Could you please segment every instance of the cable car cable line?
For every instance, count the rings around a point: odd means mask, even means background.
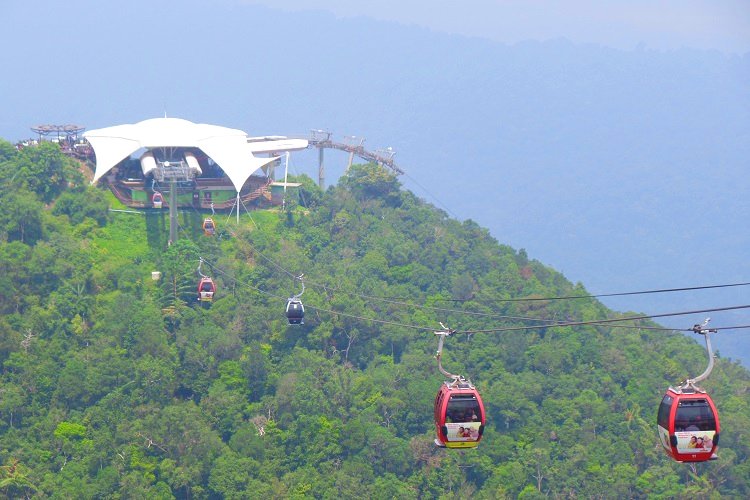
[[[583,298],[613,297],[618,296],[638,295],[673,292],[699,290],[743,286],[750,286],[750,282],[743,282],[739,283],[700,286],[677,288],[673,288],[649,290],[630,292],[610,293],[587,295],[554,297],[545,299],[543,298],[538,298],[517,299],[520,300],[559,300]],[[511,301],[515,299],[507,299]]]
[[[621,296],[661,293],[698,290],[731,287],[744,286],[750,285],[750,282],[714,285],[663,289],[628,292],[585,295],[542,297],[528,297],[497,299],[493,299],[493,302],[517,302],[548,301],[578,299]],[[403,297],[388,297],[363,294],[357,294],[364,298],[377,299],[392,303],[419,307],[421,306],[412,303],[402,302],[399,301],[408,299]],[[340,289],[326,285],[309,282],[310,285],[322,287],[328,290],[344,291]],[[441,301],[468,302],[474,299],[434,299]],[[468,311],[434,308],[433,309],[465,313]],[[478,315],[483,315],[483,313],[475,313]],[[346,292],[355,294],[357,292]],[[285,273],[291,274],[284,270]]]
[[[414,178],[405,172],[402,174],[409,179],[421,189],[431,197],[450,215],[457,220],[459,219],[440,199],[436,197],[422,185]]]
[[[539,321],[554,324],[555,320],[522,316],[500,315],[488,313],[430,306],[401,301],[400,298],[391,298],[360,293],[341,289],[341,288],[315,282],[307,281],[308,285],[320,288],[326,291],[342,291],[362,298],[379,300],[386,303],[421,309],[447,313],[452,313],[482,317],[528,321]],[[497,299],[493,302],[514,302],[560,300],[592,298],[636,295],[674,292],[733,287],[750,285],[750,282],[675,288],[670,288],[629,292],[608,293],[604,294],[570,296]],[[254,247],[251,242],[245,240],[245,243],[249,244],[258,255],[284,274],[293,278],[297,275],[289,271]],[[664,328],[668,330],[675,330],[671,328]],[[436,299],[440,300],[450,300],[448,299]]]
[[[738,326],[720,327],[713,328],[713,330],[720,331],[728,330],[745,329],[750,329],[750,325],[736,325]]]
[[[412,325],[383,320],[372,318],[367,318],[320,307],[308,305],[308,308],[314,310],[340,316],[383,324],[387,324],[407,328],[426,331],[433,331],[435,327]],[[202,261],[220,274],[225,276],[236,284],[247,287],[270,297],[280,299],[284,298],[257,287],[241,281],[203,259]],[[553,321],[534,318],[514,317],[503,316],[502,318],[541,321]],[[538,328],[551,326],[555,326],[545,324],[534,326]],[[419,306],[411,304],[405,304],[418,308]],[[455,310],[458,313],[465,313],[467,312]],[[293,275],[285,271],[291,276]]]
[[[665,289],[649,290],[637,292],[627,292],[600,294],[578,296],[539,298],[500,299],[495,302],[510,302],[552,300],[563,300],[583,298],[588,298],[609,297],[648,294],[684,291],[708,289],[750,285],[750,282],[743,282],[730,284],[693,287],[675,288]],[[459,219],[442,202],[441,200],[433,195],[428,190],[412,177],[405,172],[402,173],[430,196],[450,214],[456,219]],[[733,327],[724,327],[723,330],[745,328],[745,326],[735,326]],[[664,317],[660,315],[656,315],[652,318]]]
[[[716,312],[732,310],[746,309],[750,308],[750,305],[735,306],[678,312],[649,315],[643,315],[618,318],[613,318],[598,320],[594,320],[571,322],[560,322],[553,324],[541,326],[544,328],[606,324],[619,322],[677,316],[711,312]],[[525,330],[540,328],[540,326],[514,326],[508,327],[491,329],[459,331],[458,333],[468,334],[483,333],[490,333]],[[692,329],[671,329],[677,331],[694,331]],[[720,331],[720,328],[715,329]]]
[[[661,293],[689,291],[720,288],[744,286],[750,285],[750,282],[737,283],[714,285],[674,288],[659,289],[628,292],[609,293],[582,295],[558,296],[548,297],[528,297],[501,299],[496,299],[495,302],[516,302],[539,301],[548,301],[563,300],[578,299],[622,296],[639,295]],[[467,301],[464,299],[450,299],[458,301]]]
[[[368,318],[325,308],[317,306],[306,306],[310,309],[315,310],[333,315],[336,315],[369,322],[392,325],[410,329],[426,331],[434,331],[434,327],[407,324],[373,318]],[[204,259],[201,261],[219,274],[223,275],[229,280],[238,285],[246,287],[273,298],[283,299],[283,297],[259,288],[244,282],[230,275],[225,271],[212,264]]]
[[[229,280],[233,282],[237,285],[243,286],[254,290],[262,294],[268,295],[270,297],[280,299],[284,299],[284,297],[277,295],[249,284],[241,281],[220,268],[216,266],[205,260],[202,261],[212,268],[211,269],[224,276]]]
[[[547,323],[541,327],[566,326],[574,326],[590,324],[598,324],[618,322],[628,320],[599,320],[592,323],[586,322],[569,322],[563,323],[539,318],[504,316],[499,316],[486,313],[458,310],[413,304],[396,299],[386,298],[349,291],[346,292],[363,298],[380,300],[391,304],[450,313],[528,321],[541,321]],[[554,300],[565,300],[591,298],[625,296],[677,292],[743,286],[750,285],[750,281],[737,283],[674,288],[669,288],[639,291],[552,297],[537,297],[497,299],[493,302],[516,302]],[[415,179],[407,174],[403,174],[429,195],[433,197],[448,213],[457,219],[454,213]],[[287,270],[274,261],[255,249],[251,242],[247,241],[260,256],[282,272],[293,278],[297,275]],[[631,318],[634,319],[648,319],[680,315],[693,314],[693,312],[646,315]],[[530,326],[526,327],[509,327],[498,330],[484,330],[487,331],[505,331],[536,328],[540,326]],[[338,291],[338,288],[312,282],[307,282],[313,286],[321,287],[326,291],[331,290]],[[723,309],[696,311],[697,312],[709,312]],[[463,332],[466,333],[479,333],[481,330]],[[680,330],[672,328],[664,328],[664,330]],[[289,167],[289,158],[287,157],[287,170]],[[739,306],[735,309],[743,308],[748,306]],[[341,314],[332,311],[328,311],[334,314]],[[727,327],[726,329],[743,327]]]
[[[403,302],[370,295],[347,291],[347,293],[368,299],[377,299],[386,303],[446,313],[451,313],[482,317],[528,321],[541,321],[553,326],[560,322],[553,320],[523,316],[499,315],[497,314],[446,308],[415,304],[411,302]],[[605,296],[630,295],[679,291],[693,290],[750,285],[750,283],[735,283],[724,285],[713,285],[697,287],[678,288],[655,290],[649,290],[641,292],[628,292],[612,294],[594,295],[586,295],[566,297],[555,297],[550,299],[538,298],[501,299],[496,302],[514,302],[540,300],[559,300],[571,298],[587,298]],[[307,281],[309,285],[320,287],[325,290],[344,291],[338,288]],[[270,262],[284,273],[292,276],[294,275],[267,257],[261,256]],[[674,328],[663,328],[667,330],[674,330]]]
[[[546,323],[541,325],[520,326],[481,330],[470,330],[459,332],[466,334],[527,330],[538,328],[544,328],[592,325],[614,323],[626,321],[685,315],[698,313],[750,308],[750,305],[682,312],[608,319],[577,322],[562,322],[540,318],[501,316],[496,316],[486,313],[421,306],[411,303],[385,300],[383,301],[416,308],[450,312],[460,314],[521,320],[526,321],[542,321]],[[371,318],[366,318],[314,306],[308,306],[312,309],[331,314],[367,321],[422,330],[432,330],[432,328],[404,324]],[[634,295],[642,293],[655,293],[740,286],[746,285],[750,283],[733,283],[735,284],[712,285],[696,287],[650,290],[639,292],[624,292],[616,294],[601,294],[596,296]],[[292,277],[296,276],[254,248],[250,242],[246,241],[258,254],[285,274]],[[282,298],[266,291],[248,284],[243,284],[261,293],[277,298]],[[327,290],[338,290],[337,288],[312,283]],[[671,328],[657,328],[662,330],[673,331],[690,331]],[[745,328],[741,326],[721,328],[725,329],[734,329]],[[358,296],[368,298],[376,297],[353,293]],[[508,301],[521,300],[525,299],[500,299]],[[536,300],[546,300],[542,298],[529,298]],[[654,327],[642,327],[638,328],[656,329]],[[231,277],[237,283],[242,283],[235,278]],[[224,271],[219,270],[223,275],[228,276]],[[578,296],[577,298],[588,298],[588,296]],[[213,269],[218,268],[208,263]],[[201,256],[200,263],[205,261]]]
[[[538,301],[552,301],[607,297],[625,296],[688,291],[744,286],[749,286],[750,282],[741,282],[737,283],[672,288],[654,289],[638,291],[579,295],[544,297],[529,297],[493,299],[493,303],[531,302]],[[359,293],[350,291],[324,284],[308,281],[308,285],[324,289],[326,291],[343,291],[351,295],[355,295],[362,298],[378,300],[391,304],[448,313],[454,313],[485,317],[530,321],[555,322],[550,320],[520,316],[500,315],[475,311],[468,311],[415,304],[411,302],[403,302],[409,298],[399,297],[386,297]],[[259,256],[268,262],[279,271],[288,276],[294,278],[300,274],[291,272],[256,249],[250,241],[244,240]],[[452,299],[436,299],[434,300],[457,301],[465,302],[464,300]],[[253,225],[258,226],[250,215]],[[213,213],[213,203],[211,209]],[[415,180],[407,175],[410,179]]]
[[[307,308],[333,315],[341,316],[364,321],[401,327],[409,329],[428,331],[434,331],[434,327],[430,327],[400,323],[391,321],[372,318],[368,318],[316,306],[312,306],[308,305]],[[243,282],[204,260],[204,262],[219,273],[225,276],[236,284],[247,287],[273,298],[283,299],[283,297]]]
[[[643,315],[618,318],[572,322],[562,322],[537,318],[523,318],[527,320],[546,321],[547,323],[540,325],[517,326],[478,330],[458,331],[462,334],[487,333],[496,333],[508,331],[533,330],[532,329],[606,324],[638,320],[677,316],[709,312],[716,312],[750,308],[750,305],[717,308],[650,315]],[[375,319],[362,317],[315,306],[309,306],[310,309],[360,320],[409,328],[432,332],[433,328]],[[272,297],[281,299],[283,298],[251,285],[242,282],[200,258],[203,262],[227,276],[235,282]],[[661,330],[672,331],[692,331],[689,329],[661,328],[657,327]],[[465,311],[454,310],[447,310],[460,314],[469,314]],[[720,328],[724,329],[734,329],[743,328],[742,326]],[[638,328],[651,329],[656,327],[637,326]],[[628,327],[623,325],[617,325],[621,327]]]
[[[718,308],[684,312],[636,316],[598,320],[567,322],[538,318],[505,316],[454,309],[439,308],[408,303],[402,303],[401,305],[424,309],[467,315],[490,317],[528,321],[541,321],[545,323],[540,325],[517,326],[478,330],[468,330],[459,332],[468,335],[476,333],[489,333],[509,331],[530,330],[541,328],[594,325],[646,319],[694,314],[698,313],[750,308],[750,305],[724,308]],[[433,328],[363,317],[310,305],[310,309],[360,320],[415,329],[432,331]],[[686,289],[672,289],[650,290],[642,293],[654,293],[670,291],[680,291],[690,289],[717,288],[729,286],[741,286],[747,283],[736,283],[724,285],[710,285],[702,287],[690,287]],[[296,279],[298,277],[255,249],[251,243],[247,242],[256,252],[284,273]],[[251,285],[245,285],[261,293],[277,298],[283,298]],[[668,331],[691,331],[683,329],[638,326],[638,328],[651,329],[657,328]],[[200,271],[201,265],[205,262],[214,269],[219,269],[208,263],[201,256],[198,271],[201,276],[205,277]],[[624,292],[628,295],[634,295],[640,292]],[[726,327],[722,329],[738,329],[743,327]],[[232,277],[236,284],[242,282]],[[325,290],[332,288],[323,286]],[[617,325],[621,327],[630,327],[622,325]],[[229,276],[224,272],[220,270],[224,275]],[[361,294],[352,294],[367,297]],[[212,290],[215,291],[215,284]]]
[[[493,299],[493,302],[518,302],[549,301],[579,299],[636,295],[690,291],[731,287],[748,286],[750,282],[735,283],[674,288],[655,289],[639,291],[581,295],[545,297],[527,297],[515,298]],[[388,297],[358,293],[354,291],[344,290],[338,287],[309,281],[306,284],[329,291],[341,291],[364,298],[379,300],[392,304],[444,312],[452,312],[471,315],[497,317],[511,319],[522,319],[546,321],[527,317],[497,316],[487,313],[420,305],[403,301],[408,299],[404,297]],[[256,249],[249,240],[244,242],[249,244],[257,254],[287,276],[294,277],[297,275],[289,271]],[[434,300],[467,302],[462,299],[436,299]]]
[[[478,330],[456,330],[455,333],[471,335],[477,333],[498,333],[508,331],[533,330],[533,329],[608,324],[630,321],[695,314],[709,312],[716,312],[750,308],[750,305],[735,306],[649,315],[630,316],[621,318],[609,318],[605,319],[571,322],[561,322],[553,320],[543,320],[551,323],[542,325],[516,326]],[[434,331],[434,327],[407,324],[391,321],[364,317],[317,306],[307,305],[309,309],[368,322],[391,325],[411,329],[425,331]],[[273,298],[284,299],[280,296],[244,282],[230,275],[225,271],[202,258],[204,263],[236,284],[252,289]],[[693,331],[692,328],[684,329],[661,327],[626,325],[614,325],[621,328],[630,328],[649,329],[667,331]],[[750,328],[750,324],[737,326],[716,328],[716,330],[722,330],[746,328]]]

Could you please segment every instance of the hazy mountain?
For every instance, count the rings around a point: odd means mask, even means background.
[[[251,6],[182,4],[179,11],[169,4],[147,5],[138,3],[120,8],[114,22],[108,5],[88,6],[77,16],[36,5],[11,6],[9,19],[19,18],[0,39],[5,45],[24,49],[7,51],[4,57],[8,68],[21,68],[0,84],[4,114],[0,134],[12,140],[36,123],[77,122],[90,128],[137,121],[163,114],[239,128],[257,134],[295,134],[318,128],[366,137],[369,148],[393,146],[400,164],[407,172],[404,184],[461,219],[470,218],[489,228],[496,238],[562,271],[569,280],[582,282],[592,294],[743,282],[750,277],[747,260],[750,181],[744,171],[750,151],[750,54],[740,57],[705,51],[623,51],[559,40],[506,45],[363,19],[340,20],[324,13],[288,13]],[[746,286],[710,291],[653,295],[605,301],[612,308],[653,313],[676,312],[749,303]],[[750,360],[750,337],[742,331],[721,336],[716,341],[725,354]],[[714,317],[716,327],[750,323],[748,313],[727,313]],[[294,168],[314,175],[318,168],[313,154],[295,157]],[[662,320],[671,326],[684,329],[704,318],[701,314]],[[329,155],[329,182],[341,171],[346,158]],[[49,39],[65,40],[64,46],[49,47]]]

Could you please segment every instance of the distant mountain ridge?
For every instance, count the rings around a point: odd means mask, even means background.
[[[108,23],[102,8],[62,26],[54,22],[52,10],[28,5],[27,18],[46,25],[50,36],[68,40],[71,46],[86,47],[87,72],[60,57],[29,67],[26,54],[46,51],[42,42],[32,40],[25,50],[7,54],[9,67],[28,67],[2,84],[15,99],[7,105],[6,119],[20,125],[37,116],[49,121],[77,121],[91,128],[139,120],[164,113],[264,134],[304,133],[313,128],[366,137],[368,147],[392,146],[408,175],[403,184],[464,220],[470,218],[487,227],[498,239],[550,264],[594,292],[603,293],[749,281],[750,265],[747,260],[750,180],[746,173],[750,147],[750,55],[734,56],[699,50],[656,51],[643,48],[627,51],[557,40],[506,45],[365,19],[341,19],[319,12],[290,13],[254,6],[220,6],[206,10],[197,2],[187,2],[177,11],[161,4],[122,12],[120,21],[145,33],[163,33],[165,18],[174,26],[192,26],[200,18],[200,37],[137,37],[128,29],[114,29],[106,35],[120,38],[121,44],[94,43]],[[660,313],[748,303],[746,289],[608,300],[614,309]],[[717,338],[720,349],[749,362],[750,337],[740,333]],[[55,74],[60,98],[51,106],[30,89]],[[750,323],[747,313],[729,313],[713,319],[727,326]],[[327,159],[330,184],[342,172],[346,160]],[[314,176],[317,160],[312,154],[293,166]],[[695,317],[669,323],[681,329],[703,319]]]

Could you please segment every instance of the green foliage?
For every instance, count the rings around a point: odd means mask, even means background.
[[[72,224],[77,225],[88,219],[94,220],[98,226],[104,225],[107,220],[108,203],[102,191],[94,188],[88,188],[78,191],[68,191],[63,193],[57,200],[52,214],[63,214],[68,216]]]
[[[289,182],[298,182],[302,184],[298,189],[298,195],[297,204],[302,207],[308,209],[314,209],[320,205],[324,196],[324,192],[313,179],[306,175],[302,175],[298,176],[289,176]]]
[[[65,441],[71,441],[75,439],[80,439],[84,437],[86,433],[86,429],[84,425],[68,422],[60,422],[54,432],[55,438]]]
[[[32,483],[28,476],[31,472],[29,468],[25,466],[16,459],[10,459],[7,464],[0,467],[0,490],[4,493],[7,498],[26,497],[39,491],[37,487]]]
[[[16,190],[4,190],[0,197],[0,209],[5,216],[3,221],[2,230],[3,240],[12,241],[19,241],[26,244],[33,245],[44,236],[44,215],[42,211],[43,203],[36,198],[34,194],[23,188]]]
[[[458,222],[406,192],[392,174],[374,165],[354,166],[338,185],[324,192],[305,176],[298,197],[285,213],[263,210],[228,228],[222,240],[201,237],[198,219],[184,218],[180,240],[167,247],[164,214],[106,213],[115,200],[103,189],[83,188],[74,165],[55,148],[20,152],[0,141],[0,202],[6,217],[0,228],[0,495],[8,497],[99,498],[589,498],[747,497],[750,493],[749,445],[743,434],[750,424],[750,374],[739,365],[719,359],[707,384],[722,412],[721,460],[692,467],[672,463],[658,448],[654,419],[661,392],[704,362],[703,348],[677,334],[612,327],[570,327],[452,336],[446,340],[443,363],[447,370],[469,375],[483,393],[488,421],[481,447],[464,453],[439,450],[433,446],[432,402],[442,379],[434,365],[435,331],[441,322],[463,331],[526,325],[529,319],[594,319],[616,315],[595,300],[506,302],[512,299],[586,294],[585,289],[519,251],[503,246],[472,221]],[[305,273],[305,325],[289,327],[283,314],[286,298],[301,291],[295,276]],[[199,272],[213,277],[219,290],[210,308],[194,301]],[[161,280],[151,280],[151,271],[161,271]],[[37,173],[53,181],[37,183]]]
[[[353,165],[340,182],[343,187],[350,190],[358,197],[362,199],[383,199],[390,203],[395,203],[399,198],[398,193],[400,185],[395,174],[383,167],[373,163],[363,165]]]
[[[77,170],[78,166],[76,162],[61,153],[58,145],[45,141],[37,146],[24,148],[18,151],[7,160],[0,162],[0,179],[7,179],[8,183],[16,188],[26,189],[36,194],[42,202],[49,203],[55,199],[70,185],[80,185],[84,182],[82,174]],[[3,156],[8,155],[7,149]]]

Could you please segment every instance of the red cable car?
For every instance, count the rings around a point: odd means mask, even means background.
[[[696,388],[690,388],[682,387],[677,389],[670,387],[667,391],[660,405],[657,418],[659,438],[661,443],[665,450],[676,462],[701,462],[716,459],[715,453],[719,443],[720,427],[718,412],[712,400],[708,394]]]
[[[211,218],[207,218],[203,220],[202,228],[206,236],[213,236],[215,233],[216,227],[214,222]]]
[[[161,209],[163,204],[163,196],[159,191],[155,191],[152,196],[151,202],[152,201],[153,208]]]
[[[684,384],[677,388],[669,387],[658,409],[657,424],[660,442],[667,453],[677,462],[701,462],[717,458],[715,452],[719,444],[720,428],[718,412],[712,400],[706,391],[695,385],[708,377],[714,367],[714,359],[709,334],[718,330],[706,328],[710,319],[706,319],[702,325],[695,325],[692,329],[695,333],[704,335],[709,362],[708,366],[702,374],[695,378],[686,380]]]
[[[202,277],[198,285],[198,300],[200,301],[209,302],[213,300],[214,293],[216,292],[216,285],[210,277]]]
[[[482,400],[476,388],[467,380],[460,377],[450,381],[444,382],[435,399],[434,414],[437,437],[435,441],[436,446],[451,448],[476,448],[483,435],[485,424],[485,412]]]

